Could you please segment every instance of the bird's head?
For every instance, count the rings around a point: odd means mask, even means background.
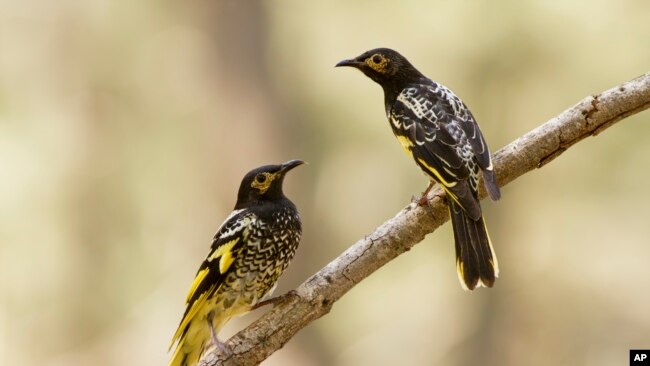
[[[237,209],[246,207],[253,203],[264,201],[272,201],[284,197],[282,189],[284,178],[287,172],[300,165],[306,162],[299,160],[291,160],[282,164],[276,165],[268,165],[257,168],[246,174],[242,181],[239,189],[237,203],[235,207]]]
[[[416,69],[415,69],[407,59],[399,53],[391,49],[385,48],[377,48],[365,52],[356,58],[344,60],[335,65],[338,67],[345,66],[357,68],[370,78],[381,85],[386,86],[393,84],[397,81],[403,81],[408,82],[415,81],[424,76]]]

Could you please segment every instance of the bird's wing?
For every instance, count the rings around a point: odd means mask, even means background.
[[[186,310],[176,332],[173,337],[171,345],[183,336],[192,320],[206,302],[218,289],[230,269],[233,262],[245,247],[245,243],[248,237],[250,226],[255,223],[257,216],[246,209],[233,211],[215,234],[209,254],[200,267],[191,286],[186,298]]]
[[[390,118],[393,130],[406,150],[405,144],[409,143],[409,150],[418,165],[437,181],[447,187],[453,187],[458,181],[466,179],[470,174],[464,161],[458,154],[456,147],[459,143],[444,127],[450,117],[445,111],[445,104],[440,102],[440,98],[426,85],[415,85],[415,86],[404,89],[397,98],[390,113]]]
[[[442,109],[448,117],[442,120],[456,122],[453,126],[463,131],[468,145],[471,152],[472,166],[474,161],[483,172],[484,184],[489,196],[494,200],[498,200],[501,194],[497,181],[489,149],[477,122],[471,112],[463,102],[449,89],[441,85],[432,82],[429,88],[432,93],[436,93],[443,101],[441,104],[446,107]],[[478,177],[474,176],[473,190],[477,189],[477,182]]]
[[[464,131],[476,159],[481,169],[492,169],[490,154],[487,144],[477,122],[469,109],[459,97],[454,94],[451,90],[444,86],[434,83],[436,86],[428,86],[429,90],[439,96],[440,99],[444,100],[443,104],[447,106],[443,109],[448,119],[452,119],[456,121],[462,130]]]
[[[468,141],[463,139],[459,128],[454,129],[449,127],[455,123],[454,107],[445,96],[445,90],[429,85],[421,84],[406,88],[398,95],[389,116],[395,134],[402,145],[418,164],[433,180],[437,181],[453,200],[459,204],[473,218],[481,216],[481,209],[468,181],[472,172],[467,161],[473,157],[465,155],[468,147],[460,146]]]

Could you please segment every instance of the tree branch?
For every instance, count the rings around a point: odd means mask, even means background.
[[[209,352],[201,362],[200,366],[257,365],[286,343],[302,328],[329,312],[333,304],[358,283],[397,256],[407,251],[448,220],[449,216],[443,193],[438,189],[430,195],[429,207],[419,207],[412,203],[400,211],[397,215],[380,226],[369,235],[357,242],[326,266],[289,294],[270,311],[248,327],[231,338],[227,343],[232,353],[219,361],[216,351]],[[494,159],[499,184],[503,186],[529,171],[542,167],[560,155],[574,144],[589,136],[596,135],[620,120],[650,107],[650,73],[649,73],[596,95],[587,97],[577,104],[501,149],[495,154]],[[481,192],[481,197],[485,197],[485,192]]]

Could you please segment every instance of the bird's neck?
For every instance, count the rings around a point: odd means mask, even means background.
[[[384,92],[385,105],[388,113],[389,110],[394,104],[398,96],[404,88],[405,87],[400,87],[393,85],[382,85]]]
[[[267,197],[259,197],[252,199],[248,199],[241,201],[237,201],[237,202],[234,208],[235,210],[242,209],[248,209],[256,207],[274,207],[288,205],[295,206],[284,194],[280,192],[279,196]]]
[[[404,75],[402,77],[394,78],[385,81],[380,84],[384,91],[385,101],[385,105],[388,112],[395,102],[400,93],[406,88],[415,84],[420,84],[425,83],[428,79],[416,70],[414,74]]]

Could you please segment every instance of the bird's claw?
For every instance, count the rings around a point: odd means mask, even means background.
[[[424,206],[428,205],[429,199],[427,194],[423,194],[417,201],[417,204],[420,206]]]

